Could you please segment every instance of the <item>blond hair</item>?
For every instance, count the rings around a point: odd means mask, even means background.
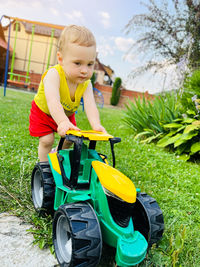
[[[74,43],[79,45],[82,46],[90,47],[91,46],[96,46],[96,42],[94,36],[90,30],[83,26],[71,25],[69,25],[64,28],[60,36],[60,38],[58,44],[58,51],[61,51],[59,52],[64,53],[64,51],[66,48],[68,43]]]

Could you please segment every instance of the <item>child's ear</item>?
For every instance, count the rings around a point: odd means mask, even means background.
[[[57,60],[60,65],[63,65],[63,59],[62,55],[60,51],[58,51],[57,54]]]

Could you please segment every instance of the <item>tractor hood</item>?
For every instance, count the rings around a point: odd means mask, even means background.
[[[137,194],[135,186],[131,180],[126,176],[116,169],[106,164],[99,161],[92,161],[92,166],[94,169],[103,187],[107,189],[107,190],[111,192],[124,201],[129,202],[127,203],[132,203],[136,202],[136,194]]]

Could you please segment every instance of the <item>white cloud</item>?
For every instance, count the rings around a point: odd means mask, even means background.
[[[114,54],[112,46],[108,44],[99,44],[101,45],[97,45],[97,52],[100,57],[105,57],[109,55],[113,55]]]
[[[140,61],[136,55],[132,54],[126,54],[122,56],[122,58],[123,60],[133,64],[135,65],[139,65],[140,63]]]
[[[125,85],[125,87],[130,90],[139,91],[143,92],[147,91],[150,93],[156,93],[164,91],[169,91],[173,89],[180,88],[180,82],[182,81],[179,72],[177,72],[177,66],[175,65],[170,65],[163,69],[163,70],[156,73],[152,70],[150,70],[137,77],[133,79],[131,75],[130,76],[128,75],[126,79],[125,81],[124,79]],[[134,73],[134,68],[132,70]]]
[[[25,1],[21,0],[21,1],[12,0],[8,0],[6,1],[2,1],[1,6],[1,8],[23,8],[28,6],[29,5],[27,1],[23,0]]]
[[[132,53],[128,53],[130,49],[134,43],[134,40],[131,38],[126,38],[122,37],[118,36],[120,37],[111,37],[110,39],[114,42],[115,46],[113,46],[113,48],[115,51],[119,50],[117,51],[123,52],[122,59],[124,61],[134,64],[139,64],[139,60],[137,56],[138,55],[136,55]]]
[[[74,22],[78,23],[76,22],[82,23],[80,22],[84,22],[84,17],[81,11],[79,10],[73,10],[73,11],[69,13],[68,11],[68,13],[64,13],[64,14],[70,21]]]
[[[25,0],[21,0],[17,1],[18,0],[12,0],[2,1],[0,0],[1,3],[0,4],[2,9],[10,8],[12,9],[16,8],[15,9],[29,8],[30,6],[34,8],[41,8],[42,6],[42,1],[34,0],[33,0],[30,2],[29,2]],[[17,15],[16,16],[17,18]]]
[[[59,11],[56,9],[52,7],[50,7],[50,11],[54,16],[58,16],[59,15]]]
[[[102,17],[103,18],[108,20],[109,18],[110,20],[110,16],[109,13],[105,12],[100,12],[100,14]]]
[[[101,11],[100,13],[99,11],[99,14],[101,18],[101,23],[103,24],[104,28],[109,28],[110,26],[110,16],[108,12]]]
[[[39,1],[31,1],[30,3],[33,8],[41,8],[42,6],[41,2]]]
[[[118,50],[122,51],[123,52],[128,52],[129,48],[130,49],[134,42],[135,41],[131,38],[116,37],[114,40],[116,46]]]
[[[99,40],[97,42],[97,50],[99,57],[107,57],[109,55],[113,55],[114,53],[113,45],[107,41],[109,41],[109,40],[103,36],[100,36]]]

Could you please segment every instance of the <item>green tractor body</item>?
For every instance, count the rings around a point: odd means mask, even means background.
[[[158,205],[154,199],[136,189],[132,181],[127,177],[113,167],[108,164],[104,155],[98,153],[95,149],[97,140],[110,141],[113,158],[113,165],[115,165],[114,144],[121,140],[102,133],[69,131],[64,139],[74,143],[73,148],[67,149],[62,149],[64,138],[59,144],[57,152],[48,154],[50,169],[47,170],[47,166],[41,168],[35,167],[32,177],[32,195],[35,208],[39,211],[52,209],[55,213],[54,218],[54,247],[60,266],[97,266],[101,256],[102,240],[109,245],[116,248],[115,262],[119,267],[134,266],[143,261],[146,255],[148,247],[153,243],[158,241],[162,236],[164,226],[163,215]],[[42,190],[37,195],[38,184],[41,184]],[[86,218],[92,218],[91,227],[87,228],[90,223]],[[54,189],[53,197],[47,193]],[[89,140],[88,147],[84,142],[84,140]],[[96,255],[94,260],[91,256],[92,252]],[[50,172],[53,179],[48,176]],[[88,238],[87,232],[91,233]],[[92,246],[90,250],[86,247]],[[88,208],[88,212],[83,210]]]

